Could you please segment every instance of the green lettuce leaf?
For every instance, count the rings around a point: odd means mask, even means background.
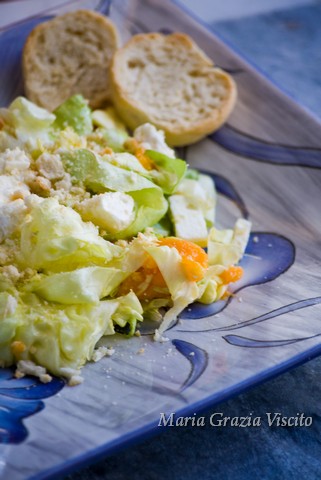
[[[15,341],[24,343],[25,350],[21,355],[20,359],[32,361],[46,368],[50,373],[69,377],[77,373],[86,361],[91,359],[96,344],[103,335],[114,335],[115,327],[133,333],[137,322],[142,320],[142,308],[136,296],[132,293],[112,300],[104,300],[95,305],[86,304],[62,306],[54,303],[45,303],[33,294],[24,294],[17,300],[5,292],[0,294],[0,312],[1,316],[0,329],[0,358],[6,367],[16,363],[17,359],[14,355],[11,345]]]
[[[138,321],[143,321],[143,310],[139,300],[136,295],[132,291],[126,295],[121,297],[118,297],[117,300],[119,303],[117,310],[112,317],[115,327],[115,331],[122,333],[129,337],[135,333],[136,327]]]
[[[83,222],[79,214],[70,208],[59,204],[55,198],[48,198],[33,207],[29,215],[21,227],[21,238],[20,243],[21,255],[20,262],[25,266],[46,271],[63,271],[94,264],[99,265],[105,265],[115,256],[119,255],[123,249],[99,237],[97,228],[91,223]]]
[[[172,307],[168,310],[164,316],[163,321],[158,330],[160,335],[166,331],[174,322],[181,311],[188,305],[196,300],[199,296],[199,289],[197,283],[188,280],[181,262],[181,257],[176,249],[165,246],[158,247],[150,247],[146,249],[153,258],[157,264],[167,285],[173,303]]]
[[[232,229],[219,230],[214,227],[210,230],[208,240],[208,257],[210,265],[217,265],[230,266],[239,262],[243,255],[250,235],[251,223],[247,220],[241,218],[236,221],[233,231]]]
[[[99,135],[104,142],[106,146],[110,147],[113,151],[117,153],[125,151],[124,144],[128,137],[127,133],[121,130],[113,129],[107,129],[99,128],[95,130],[94,136]]]
[[[47,301],[56,302],[64,304],[83,304],[98,303],[100,299],[110,295],[131,272],[123,272],[114,268],[95,266],[76,269],[71,272],[64,272],[48,275],[44,275],[34,281],[28,288]]]
[[[99,127],[102,127],[107,130],[115,130],[123,133],[127,136],[127,131],[126,126],[117,114],[116,110],[111,106],[109,106],[103,110],[99,109],[92,111],[92,119],[94,124]]]
[[[116,153],[110,156],[104,156],[104,160],[106,160],[115,165],[121,168],[128,170],[133,171],[146,177],[150,179],[149,173],[142,165],[136,157],[129,153],[126,152],[122,153]]]
[[[156,151],[148,150],[144,153],[153,161],[157,168],[149,172],[154,182],[162,188],[165,194],[172,194],[175,190],[178,185],[185,175],[187,169],[187,165],[184,160],[172,158],[165,155]]]
[[[77,94],[73,96],[68,99],[58,107],[56,109],[54,112],[56,119],[54,123],[54,127],[58,129],[62,130],[68,127],[72,127],[79,135],[87,135],[91,133],[93,129],[91,114],[91,110],[89,107],[87,102],[82,95]]]
[[[127,228],[115,234],[110,234],[107,238],[115,239],[128,238],[133,236],[156,223],[163,217],[167,210],[168,205],[161,188],[137,172],[126,170],[110,163],[108,159],[100,158],[93,153],[85,149],[78,149],[71,152],[63,152],[62,157],[66,169],[78,182],[83,182],[85,186],[95,193],[102,193],[108,191],[116,191],[125,193],[131,196],[135,200],[136,211],[134,220]]]
[[[55,120],[55,115],[29,101],[23,97],[17,97],[10,105],[7,109],[1,109],[0,115],[4,120],[5,128],[17,138],[19,146],[25,144],[27,148],[34,149],[38,147],[39,142],[44,143],[52,143],[54,137],[53,134],[53,124]]]
[[[125,152],[124,143],[128,137],[127,129],[125,125],[118,116],[114,108],[110,106],[102,110],[94,110],[92,113],[92,118],[94,125],[99,127],[95,129],[94,134],[90,137],[100,145],[103,144],[111,148],[115,152]]]

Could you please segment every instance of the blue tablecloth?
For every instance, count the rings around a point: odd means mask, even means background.
[[[68,476],[68,480],[118,480],[122,479],[145,480],[238,479],[242,480],[255,479],[320,479],[321,473],[321,357],[260,386],[200,414],[208,419],[205,427],[173,427],[160,431],[160,435]],[[297,101],[321,118],[321,5],[315,2],[309,6],[238,20],[213,24],[211,28]],[[262,418],[262,426],[241,428],[229,426],[212,428],[209,424],[209,418],[213,412],[221,412],[230,417],[258,416]],[[286,416],[296,416],[301,413],[312,418],[312,425],[308,427],[269,427],[265,417],[268,412],[279,412]]]

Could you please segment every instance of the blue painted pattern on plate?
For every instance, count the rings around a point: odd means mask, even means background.
[[[8,369],[0,368],[0,443],[20,443],[25,440],[28,434],[27,430],[23,423],[23,419],[42,410],[45,405],[42,399],[47,398],[59,392],[63,387],[65,383],[60,379],[54,378],[49,383],[42,383],[37,379],[33,377],[15,378],[13,369]]]

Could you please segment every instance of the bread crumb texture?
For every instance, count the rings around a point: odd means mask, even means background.
[[[122,48],[117,51],[113,58],[111,71],[112,75],[113,101],[118,112],[130,128],[134,129],[145,122],[150,122],[165,132],[167,142],[173,146],[178,146],[195,142],[220,127],[230,114],[234,106],[237,94],[236,86],[230,75],[220,69],[215,67],[212,61],[194,42],[189,36],[181,33],[175,33],[168,36],[156,33],[136,35]]]
[[[87,10],[79,10],[62,15],[38,25],[30,34],[26,42],[23,53],[23,70],[26,94],[30,100],[47,109],[53,110],[72,95],[80,93],[88,100],[92,108],[98,108],[110,99],[110,89],[109,70],[111,59],[119,44],[118,35],[115,27],[111,21],[103,15]]]

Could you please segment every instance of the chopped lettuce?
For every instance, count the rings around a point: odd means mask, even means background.
[[[166,312],[162,323],[158,330],[160,334],[172,326],[178,315],[186,306],[196,300],[199,295],[199,290],[196,282],[192,282],[187,279],[186,274],[181,261],[181,257],[176,249],[164,246],[147,248],[148,253],[152,256],[159,268],[165,281],[171,296],[173,304],[171,308]]]
[[[100,141],[103,140],[103,142],[115,152],[118,153],[125,151],[124,144],[129,135],[121,130],[111,129],[106,129],[98,128],[95,132],[96,138],[100,135]]]
[[[61,155],[66,169],[74,178],[83,183],[92,191],[96,193],[102,193],[108,191],[114,191],[126,193],[132,197],[135,203],[136,209],[135,217],[132,223],[125,229],[109,235],[110,238],[117,239],[132,237],[146,228],[155,224],[163,217],[167,210],[168,205],[161,188],[137,172],[121,168],[98,156],[88,150],[82,149],[76,149],[72,152],[66,152]]]
[[[175,235],[181,238],[194,242],[203,247],[207,246],[208,228],[212,226],[214,221],[216,198],[215,186],[212,178],[207,175],[199,174],[197,178],[184,178],[179,184],[176,189],[175,194],[169,197],[170,213],[174,228]]]
[[[5,366],[13,365],[18,359],[29,360],[45,367],[52,373],[57,375],[70,376],[77,373],[86,361],[90,360],[96,344],[103,335],[113,335],[121,323],[123,330],[128,323],[128,334],[132,333],[138,321],[142,321],[142,307],[132,292],[126,296],[110,300],[101,301],[97,304],[60,305],[41,301],[35,294],[24,294],[17,300],[7,293],[0,293],[0,313],[5,311],[7,315],[2,315],[2,320],[0,324],[0,340],[1,360]],[[23,352],[15,353],[16,342],[23,346]]]
[[[51,113],[20,96],[6,109],[0,109],[1,130],[0,135],[2,224],[0,230],[1,255],[0,278],[0,358],[5,366],[27,361],[45,368],[51,373],[68,377],[77,376],[82,365],[91,358],[97,342],[104,336],[118,332],[128,336],[133,335],[139,322],[148,320],[161,325],[155,333],[155,339],[162,339],[161,335],[171,327],[183,309],[196,300],[206,304],[217,301],[226,293],[229,276],[222,274],[239,261],[244,253],[250,232],[250,221],[239,219],[232,230],[220,230],[213,226],[216,200],[215,186],[211,177],[188,168],[185,161],[175,158],[174,151],[167,146],[163,132],[148,124],[138,127],[129,140],[126,128],[112,107],[92,112],[82,95],[74,95]],[[187,268],[195,262],[189,257],[194,247],[185,242],[182,250],[158,241],[160,237],[174,234],[184,240],[191,240],[208,249],[208,265],[200,264],[201,275],[191,276]]]
[[[172,194],[175,190],[178,185],[185,175],[187,168],[186,161],[169,157],[161,153],[151,150],[147,150],[146,155],[150,158],[157,168],[152,170],[149,172],[154,182],[162,188],[165,194]]]
[[[5,125],[5,129],[9,129],[9,133],[13,132],[18,141],[18,145],[25,144],[32,149],[37,148],[39,143],[51,143],[53,139],[53,124],[55,120],[55,115],[29,101],[23,97],[17,97],[10,105],[7,109],[0,109],[0,117],[2,117]]]
[[[126,296],[118,297],[117,299],[119,303],[117,310],[113,315],[112,318],[117,332],[123,333],[128,336],[132,336],[135,332],[137,323],[139,321],[143,321],[143,310],[141,305],[137,297],[133,292],[129,292]]]
[[[83,222],[79,214],[71,208],[62,205],[54,198],[48,198],[33,207],[29,215],[21,226],[21,236],[20,245],[21,251],[20,262],[23,266],[46,271],[62,271],[71,270],[87,264],[105,265],[115,256],[119,255],[122,249],[99,236],[98,229],[91,223]]]
[[[91,133],[93,129],[91,114],[91,110],[88,105],[88,102],[84,99],[82,95],[77,94],[71,97],[59,106],[54,112],[56,118],[54,123],[54,127],[58,129],[62,130],[68,127],[72,127],[77,134],[81,135],[87,135]]]
[[[92,111],[92,120],[95,125],[103,128],[107,130],[112,130],[124,133],[128,137],[126,126],[119,117],[113,107],[109,106],[103,110],[99,109]]]
[[[110,106],[102,110],[96,110],[92,112],[92,120],[95,126],[97,126],[94,136],[101,143],[102,139],[105,143],[109,147],[115,152],[125,152],[124,143],[128,137],[127,129],[125,125],[118,116],[114,108]]]
[[[34,281],[32,287],[32,291],[45,300],[65,304],[85,304],[98,303],[100,299],[110,295],[131,272],[123,272],[115,268],[109,267],[92,266],[76,269],[70,272],[64,272],[48,275],[43,275]]]
[[[208,240],[208,256],[210,265],[220,265],[229,266],[239,262],[243,255],[250,235],[251,223],[247,220],[240,218],[236,222],[234,230],[229,229],[219,230],[214,227],[210,230]]]
[[[187,172],[186,170],[185,178],[187,179],[198,180],[200,174],[197,170],[190,168],[188,168]]]
[[[142,165],[136,157],[129,153],[125,152],[123,153],[116,153],[110,156],[104,156],[104,160],[108,161],[113,164],[121,168],[131,171],[133,171],[144,176],[148,178],[149,177],[149,173]]]

